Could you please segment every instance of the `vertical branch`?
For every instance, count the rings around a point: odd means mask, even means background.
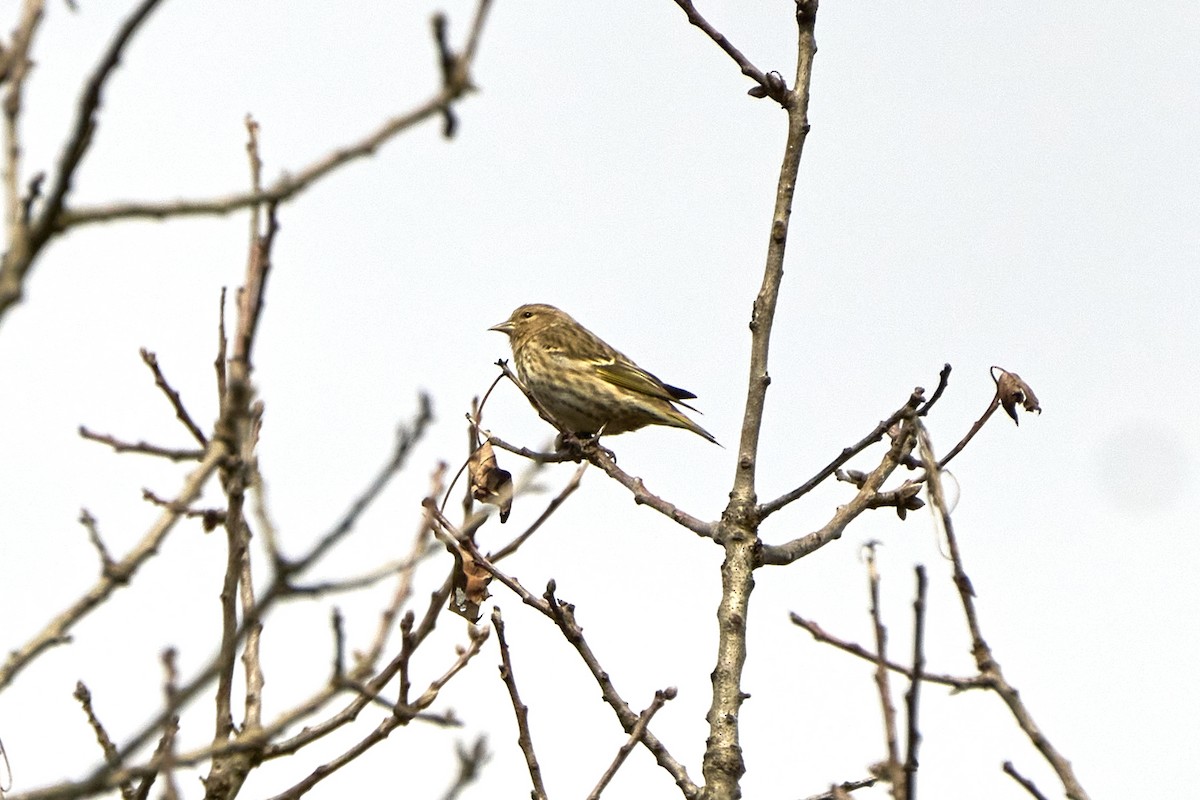
[[[887,632],[882,620],[880,601],[880,579],[875,559],[876,542],[869,542],[865,547],[867,567],[869,576],[870,610],[876,642],[875,657],[876,668],[875,679],[884,722],[887,757],[881,769],[890,785],[893,798],[904,800],[906,784],[901,778],[895,707],[891,695],[887,661]]]
[[[227,540],[227,556],[222,588],[219,596],[221,613],[221,641],[218,660],[218,676],[216,698],[216,712],[213,743],[215,747],[227,740],[233,733],[234,728],[232,716],[232,691],[236,658],[236,647],[239,630],[237,611],[237,592],[242,560],[246,550],[243,539],[244,521],[242,514],[242,498],[235,492],[227,488],[229,496],[225,518],[225,525]],[[228,487],[231,482],[228,475],[222,474],[223,481]]]
[[[238,294],[238,313],[226,378],[226,385],[214,438],[226,442],[230,455],[221,471],[222,485],[227,498],[225,520],[228,553],[225,576],[221,594],[222,638],[218,662],[217,715],[213,740],[214,749],[235,737],[244,741],[256,741],[261,727],[261,692],[263,684],[259,648],[262,624],[252,585],[249,545],[251,534],[246,515],[246,494],[256,475],[256,448],[263,409],[261,401],[254,401],[255,390],[252,381],[252,353],[263,306],[266,283],[270,267],[270,250],[277,227],[274,205],[267,206],[263,231],[252,230],[245,282]],[[207,797],[234,797],[259,758],[254,746],[215,758],[204,781]],[[232,688],[237,646],[241,633],[236,609],[240,598],[246,630],[242,656],[246,682],[245,723],[240,734],[235,730],[232,718]],[[257,126],[249,116],[246,121],[252,185],[259,186],[261,165],[257,145]],[[252,216],[258,220],[261,213],[256,207]]]
[[[240,428],[246,434],[241,437],[238,463],[242,473],[236,482],[243,510],[238,522],[240,561],[238,569],[243,619],[249,620],[242,657],[246,683],[245,710],[243,733],[254,732],[261,728],[263,674],[260,657],[260,644],[263,625],[260,617],[257,613],[249,547],[250,531],[244,516],[244,491],[251,482],[259,485],[259,499],[262,500],[262,484],[257,469],[256,448],[262,420],[262,403],[250,405],[248,425]],[[247,148],[252,188],[255,192],[261,191],[262,162],[259,155],[258,138],[258,124],[248,114],[245,121],[247,132]],[[267,264],[267,253],[258,248],[260,238],[261,208],[256,204],[251,210],[251,257],[250,272],[265,271]],[[271,553],[277,557],[274,536],[269,536]],[[256,318],[261,309],[261,295],[263,288],[260,284],[259,291],[260,295],[255,312]],[[267,523],[265,507],[259,506],[260,518]],[[269,523],[260,527],[270,528]]]
[[[770,231],[763,281],[753,306],[750,327],[752,335],[749,382],[746,407],[739,446],[738,461],[734,490],[737,495],[754,495],[758,446],[767,388],[770,382],[768,367],[769,344],[783,272],[783,266],[796,183],[804,145],[810,127],[807,118],[812,65],[816,50],[814,31],[818,0],[797,0],[796,17],[799,30],[796,85],[787,95],[788,134],[777,186],[777,193]]]
[[[20,134],[20,119],[25,81],[32,65],[29,55],[32,42],[44,13],[44,0],[25,0],[18,24],[13,33],[12,41],[7,50],[0,52],[0,73],[8,87],[3,99],[4,129],[3,177],[5,204],[5,225],[7,248],[0,266],[0,296],[19,292],[22,271],[18,266],[26,261],[29,253],[29,214],[21,195],[21,167],[22,145]]]
[[[762,285],[754,304],[750,326],[752,334],[749,383],[733,487],[728,505],[718,525],[714,538],[726,549],[721,571],[722,595],[717,611],[718,643],[716,663],[712,675],[713,696],[707,719],[710,731],[703,762],[704,800],[735,800],[741,796],[740,783],[745,767],[739,740],[739,712],[745,696],[740,684],[746,657],[746,626],[754,570],[760,563],[759,521],[756,509],[755,470],[766,391],[769,381],[767,366],[770,336],[781,282],[788,229],[800,161],[809,126],[807,116],[812,65],[816,49],[814,31],[818,0],[798,0],[795,7],[798,30],[798,55],[795,87],[789,91],[783,105],[788,116],[787,143],[781,165]]]
[[[176,712],[181,704],[178,687],[178,673],[175,649],[168,649],[161,654],[165,673],[164,684],[164,705],[169,713],[163,724],[163,732],[156,754],[164,785],[163,796],[164,800],[176,800],[179,796],[178,788],[175,778],[176,742],[179,726],[179,718]],[[152,784],[153,774],[144,781],[141,794],[147,797]]]
[[[905,767],[906,800],[916,800],[916,778],[918,766],[918,753],[921,737],[918,721],[919,697],[920,687],[925,675],[924,644],[926,601],[928,582],[924,566],[918,565],[915,569],[917,580],[917,594],[914,604],[913,662],[910,685],[906,697],[906,711],[908,727]]]
[[[245,699],[245,713],[242,727],[243,733],[258,731],[262,723],[262,692],[264,681],[260,656],[260,644],[263,625],[261,616],[257,613],[255,591],[253,585],[248,535],[243,541],[239,579],[242,611],[242,615],[248,622],[242,658],[246,684]],[[247,530],[243,522],[242,529]]]

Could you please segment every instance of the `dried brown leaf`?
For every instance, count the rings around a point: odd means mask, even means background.
[[[488,589],[492,576],[478,564],[470,553],[456,543],[452,546],[446,541],[447,549],[455,559],[455,566],[452,578],[452,589],[448,606],[449,610],[474,624],[480,619],[482,605],[490,595]]]
[[[484,442],[471,456],[468,462],[471,495],[479,502],[497,506],[501,523],[506,522],[511,510],[513,494],[512,474],[506,470],[499,468],[493,448],[489,442]]]
[[[1028,412],[1041,413],[1041,409],[1035,394],[1029,385],[1015,373],[1007,371],[998,367],[1000,375],[996,381],[997,387],[997,398],[1006,412],[1019,426],[1019,420],[1016,409],[1018,402]]]

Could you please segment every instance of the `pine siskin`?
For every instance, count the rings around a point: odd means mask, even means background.
[[[518,307],[506,321],[490,328],[510,336],[516,371],[529,394],[567,431],[578,434],[617,434],[656,424],[687,429],[717,444],[713,436],[675,408],[673,402],[695,411],[683,401],[697,396],[687,391],[666,384],[641,368],[582,326],[566,313],[550,305],[532,304]]]

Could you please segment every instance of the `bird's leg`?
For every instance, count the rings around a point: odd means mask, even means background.
[[[555,449],[557,454],[567,455],[569,459],[577,463],[583,460],[584,456],[584,448],[583,439],[577,434],[565,431],[560,431],[555,440]]]
[[[616,460],[615,453],[599,444],[599,437],[603,430],[599,433],[593,434],[585,432],[573,432],[561,431],[555,440],[556,452],[561,453],[570,453],[573,461],[577,463],[583,459],[588,458],[588,453],[598,451],[603,454],[615,464]]]
[[[613,451],[599,444],[599,440],[608,424],[606,423],[594,434],[580,434],[579,445],[585,454],[589,452],[599,451],[615,464],[616,462],[616,457]]]

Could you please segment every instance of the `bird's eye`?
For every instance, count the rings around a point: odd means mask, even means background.
[[[531,317],[535,314],[531,311],[527,311],[523,312],[522,317],[526,319],[533,318]]]

